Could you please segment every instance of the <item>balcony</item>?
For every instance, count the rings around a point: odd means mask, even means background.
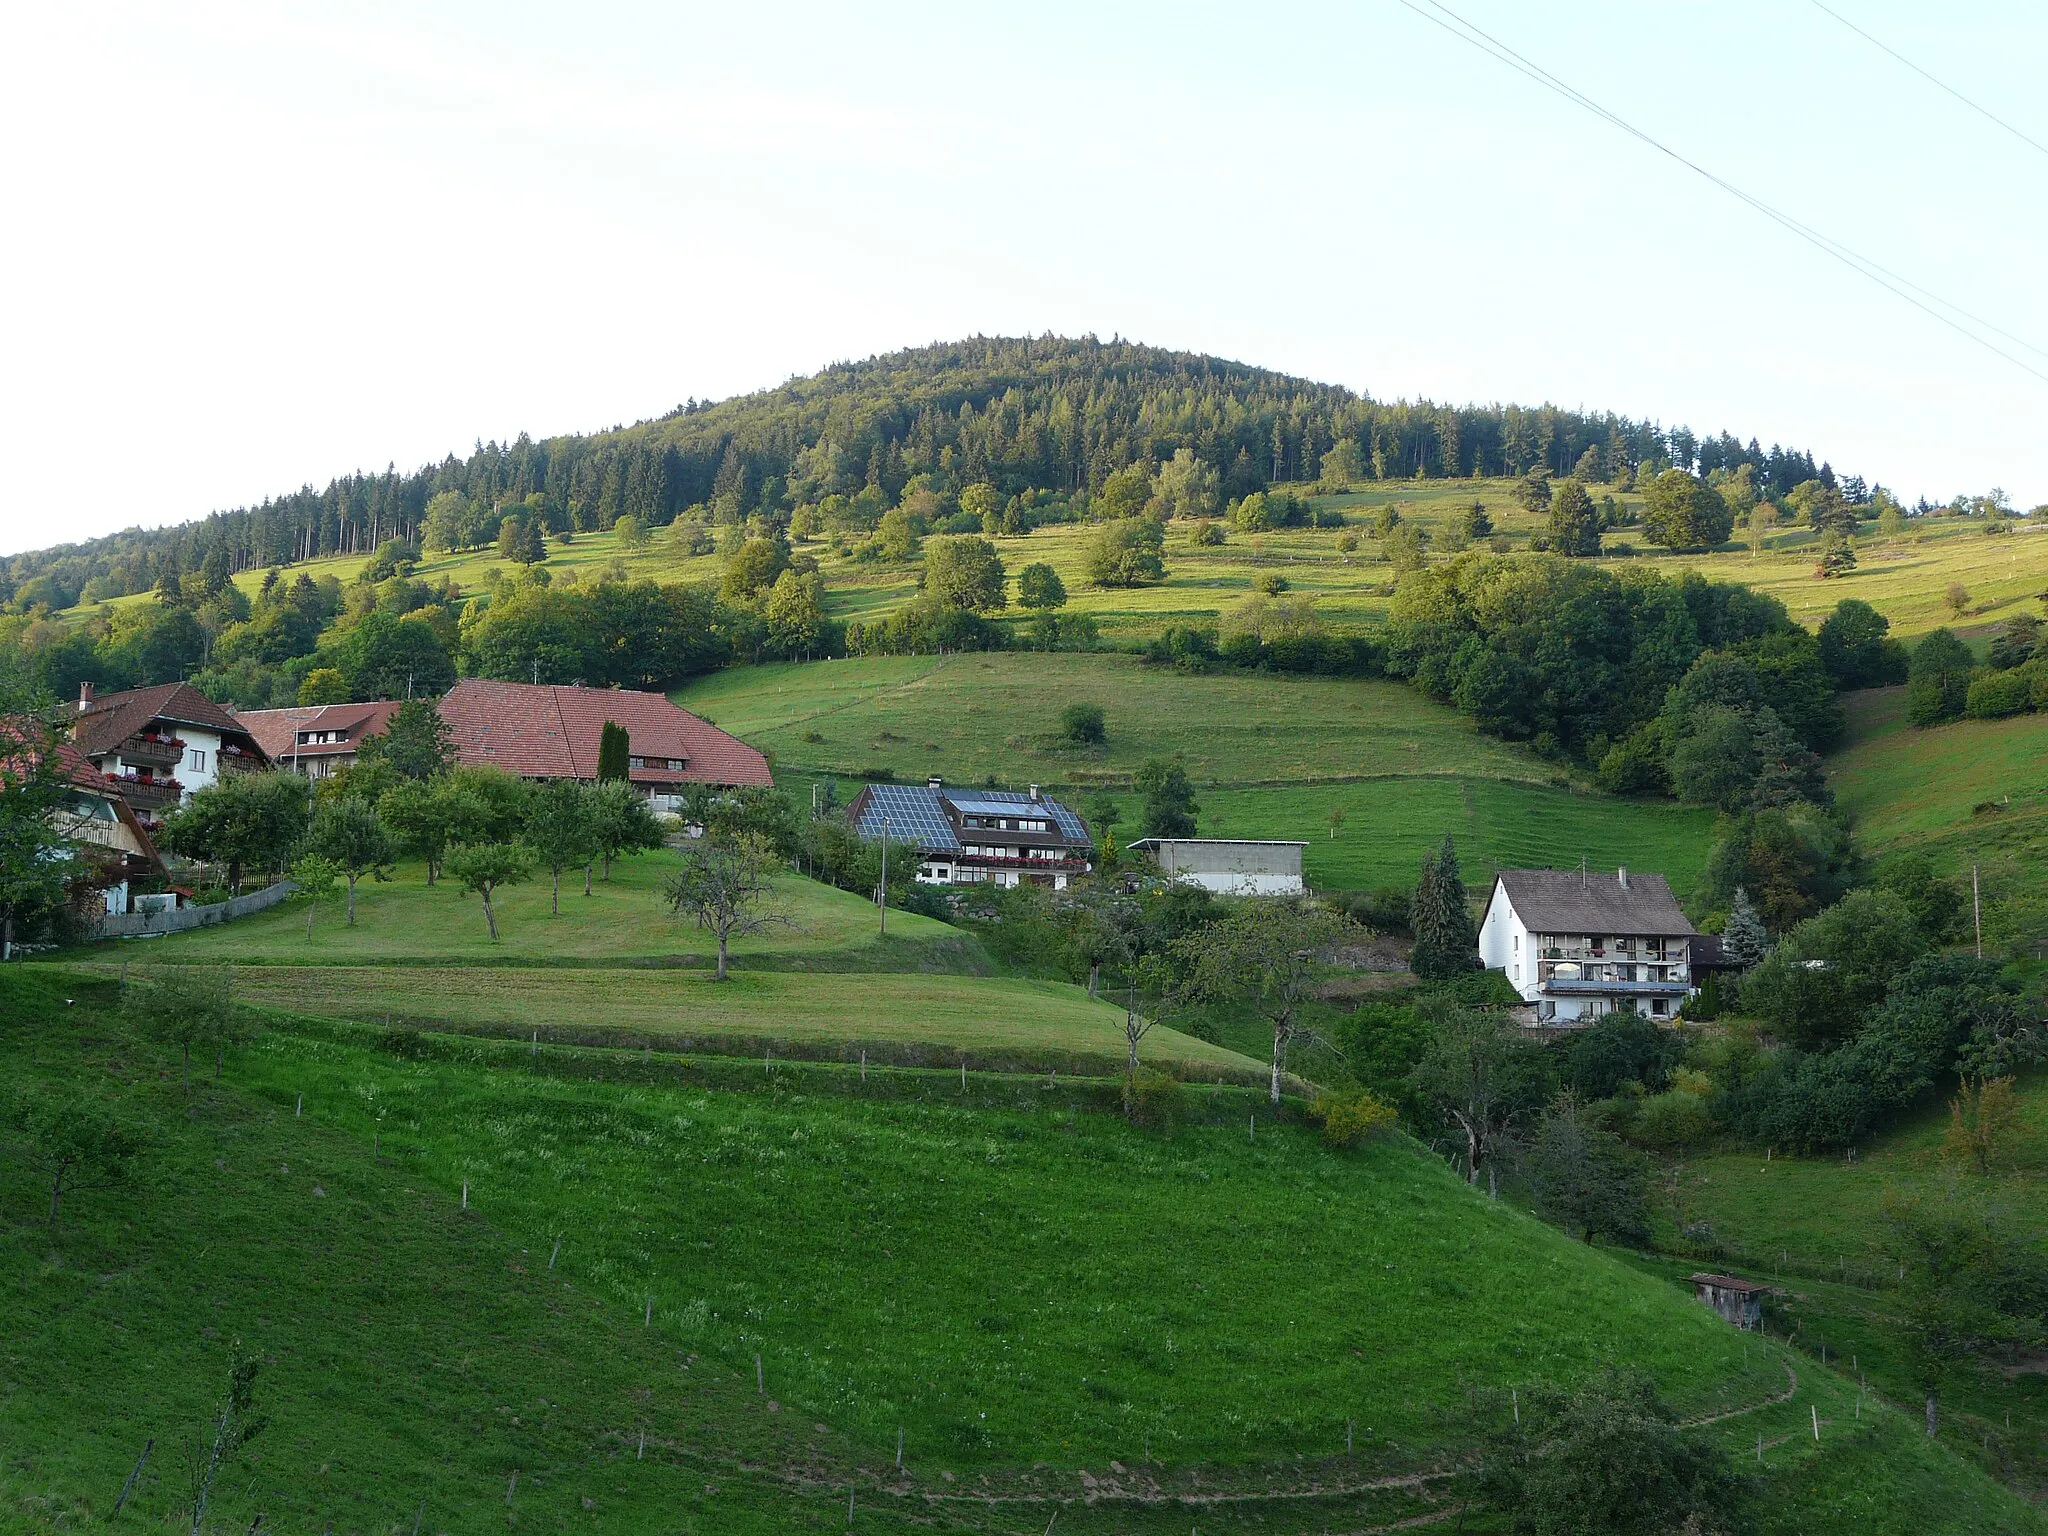
[[[110,781],[130,807],[139,814],[178,804],[184,789],[181,782],[173,778],[159,778],[145,779],[133,774],[109,775]]]
[[[183,760],[187,744],[176,736],[158,732],[143,732],[125,739],[116,751],[125,764],[140,766],[169,768],[178,766]]]
[[[264,766],[262,760],[255,754],[231,745],[223,745],[216,754],[216,769],[222,775],[240,772],[261,772]]]
[[[1599,996],[1632,996],[1681,998],[1690,995],[1690,984],[1684,981],[1610,981],[1546,978],[1541,983],[1541,991],[1548,995],[1568,997]]]

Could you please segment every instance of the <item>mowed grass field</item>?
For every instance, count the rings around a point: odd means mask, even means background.
[[[1416,777],[1343,784],[1206,791],[1199,795],[1199,831],[1202,836],[1304,839],[1304,870],[1310,886],[1328,891],[1414,885],[1425,853],[1433,852],[1447,831],[1454,837],[1466,883],[1475,888],[1487,886],[1500,868],[1575,868],[1583,858],[1593,869],[1627,868],[1664,873],[1681,899],[1690,893],[1703,871],[1714,825],[1711,811],[1663,802],[1636,801],[1587,791],[1484,778]],[[1126,827],[1133,824],[1141,808],[1136,796],[1121,796]],[[1329,816],[1334,809],[1344,816],[1332,837]]]
[[[1481,734],[1456,712],[1396,683],[1236,672],[1188,676],[1121,654],[1003,652],[932,657],[877,657],[735,668],[699,680],[674,694],[677,702],[774,755],[779,767],[857,775],[868,768],[885,768],[907,782],[937,771],[956,783],[977,783],[993,772],[1005,784],[1123,782],[1148,758],[1178,758],[1196,783],[1262,784],[1426,772],[1547,781],[1558,771],[1522,749]],[[1059,741],[1060,711],[1074,703],[1098,704],[1106,713],[1108,741],[1104,748],[1072,748]]]
[[[582,869],[564,872],[559,916],[550,915],[550,883],[546,873],[494,896],[500,938],[492,941],[479,899],[446,878],[428,887],[423,864],[399,865],[389,881],[362,880],[357,887],[355,924],[345,921],[345,897],[341,892],[315,909],[309,935],[304,903],[294,901],[235,922],[126,946],[123,957],[180,962],[204,960],[251,964],[392,964],[711,965],[716,953],[715,937],[672,914],[661,893],[678,860],[674,852],[659,850],[617,861],[608,882],[599,876],[585,897]],[[737,964],[905,965],[905,947],[944,949],[956,966],[975,968],[974,943],[957,928],[909,913],[891,912],[887,945],[881,945],[876,906],[866,898],[790,874],[779,878],[766,906],[785,918],[757,934],[735,935],[729,946]]]
[[[1986,537],[1984,519],[1942,517],[1914,518],[1900,540],[1884,541],[1869,522],[1857,538],[1858,567],[1836,580],[1816,578],[1812,530],[1789,527],[1774,533],[1757,556],[1742,541],[1699,555],[1673,555],[1650,546],[1640,527],[1618,527],[1606,536],[1607,548],[1633,545],[1633,556],[1607,554],[1604,564],[1698,570],[1710,579],[1744,583],[1776,595],[1801,622],[1815,624],[1844,596],[1865,599],[1891,619],[1895,633],[1909,639],[1944,623],[1979,632],[2012,613],[2029,610],[2048,580],[2048,533]],[[1336,548],[1336,530],[1282,530],[1256,535],[1232,533],[1221,547],[1195,547],[1189,522],[1177,522],[1168,529],[1166,581],[1144,588],[1108,592],[1090,587],[1085,572],[1089,527],[1059,524],[995,542],[1013,579],[1025,564],[1043,560],[1060,572],[1076,611],[1092,615],[1112,638],[1141,638],[1176,622],[1209,622],[1244,598],[1257,578],[1279,573],[1297,595],[1312,595],[1327,621],[1343,627],[1383,618],[1396,576],[1372,537],[1348,554]],[[1524,549],[1543,521],[1514,504],[1512,480],[1386,481],[1314,500],[1342,511],[1363,534],[1367,520],[1389,505],[1432,537],[1433,558],[1448,557],[1466,510],[1477,501],[1515,549]],[[716,583],[725,562],[719,555],[687,556],[673,528],[654,529],[641,549],[622,549],[611,532],[579,534],[571,545],[550,544],[549,571],[585,581],[619,565],[633,578]],[[841,618],[870,617],[908,601],[916,592],[916,567],[865,564],[842,557],[822,541],[802,547],[821,561],[831,611]],[[419,573],[480,591],[493,569],[505,576],[517,571],[490,549],[428,558]],[[367,560],[349,555],[307,562],[293,568],[349,581]],[[1640,508],[1639,495],[1595,485],[1591,494],[1625,509]],[[1956,583],[1970,594],[1960,617],[1949,612],[1945,594]],[[235,578],[253,595],[263,575],[253,570]],[[113,601],[115,606],[151,600],[142,594]]]
[[[937,974],[734,972],[720,984],[701,971],[391,966],[250,967],[237,977],[237,994],[252,1003],[304,1013],[420,1027],[605,1044],[608,1040],[680,1050],[719,1050],[748,1039],[753,1050],[783,1046],[815,1055],[819,1046],[881,1047],[897,1056],[924,1047],[980,1070],[986,1062],[1083,1058],[1121,1064],[1125,1051],[1123,1010],[1064,983]],[[1261,1080],[1260,1062],[1161,1026],[1146,1036],[1140,1058],[1187,1076]]]
[[[161,1523],[180,1506],[183,1446],[198,1433],[236,1340],[264,1358],[256,1402],[272,1423],[217,1491],[216,1518],[241,1528],[455,1531],[507,1522],[521,1529],[740,1533],[845,1527],[850,1495],[858,1529],[1127,1533],[1360,1530],[1455,1508],[1456,1485],[1401,1480],[1444,1469],[1509,1412],[1493,1394],[1630,1360],[1648,1368],[1697,1429],[1746,1458],[1764,1440],[1768,1531],[2040,1531],[2039,1517],[1872,1402],[1838,1375],[1728,1329],[1674,1287],[1472,1191],[1421,1149],[1395,1141],[1338,1154],[1294,1124],[1138,1131],[1112,1116],[597,1084],[526,1069],[406,1060],[327,1039],[273,1030],[182,1099],[170,1056],[125,1032],[108,986],[38,965],[4,977],[0,1057],[13,1084],[78,1084],[149,1130],[146,1180],[73,1194],[55,1231],[35,1220],[47,1196],[22,1159],[0,1160],[0,1276],[8,1310],[0,1499],[17,1527],[56,1530],[99,1524],[146,1440],[158,1448],[128,1507],[132,1519]]]

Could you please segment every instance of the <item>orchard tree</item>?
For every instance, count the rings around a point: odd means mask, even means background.
[[[122,991],[122,1009],[138,1022],[144,1032],[180,1049],[184,1095],[190,1097],[190,1064],[194,1048],[215,1050],[217,1079],[221,1074],[226,1046],[246,1041],[250,1030],[247,1017],[235,1002],[232,968],[197,964],[160,967],[125,979]]]
[[[310,781],[288,769],[270,772],[228,774],[194,793],[188,802],[165,817],[161,840],[165,848],[183,856],[226,867],[229,888],[239,891],[246,867],[270,872],[282,869],[307,830],[312,813]]]
[[[1438,1113],[1463,1141],[1466,1182],[1476,1187],[1482,1166],[1486,1170],[1489,1194],[1497,1199],[1499,1163],[1512,1153],[1512,1127],[1541,1101],[1542,1071],[1537,1049],[1526,1042],[1511,1019],[1504,1012],[1465,1009],[1443,998],[1428,998],[1416,1008],[1427,1030],[1422,1057],[1408,1078],[1411,1089]]]
[[[25,917],[61,907],[77,866],[52,819],[68,801],[69,789],[60,759],[60,738],[54,726],[29,709],[25,693],[11,690],[0,680],[0,961],[11,959],[17,923]]]
[[[23,1091],[12,1101],[9,1118],[30,1160],[50,1181],[49,1225],[56,1228],[63,1194],[116,1185],[127,1177],[130,1160],[140,1148],[139,1137],[101,1100],[72,1090]]]
[[[306,938],[311,943],[315,910],[320,903],[333,897],[341,872],[331,860],[315,855],[302,855],[291,866],[291,876],[297,898],[304,903],[306,915]]]
[[[427,886],[436,884],[446,848],[454,843],[483,840],[492,817],[491,807],[452,777],[445,776],[432,781],[403,779],[382,794],[377,803],[378,815],[393,836],[400,850],[425,862]]]
[[[608,882],[613,862],[629,853],[662,847],[666,834],[644,796],[624,780],[609,780],[596,785],[589,800],[596,851],[602,862],[603,878]]]
[[[349,927],[355,924],[356,887],[366,874],[380,881],[389,879],[389,868],[394,856],[391,837],[372,806],[358,799],[345,798],[326,802],[314,816],[301,848],[303,853],[327,860],[341,873],[347,885],[346,918]]]
[[[446,863],[449,875],[458,881],[467,893],[479,895],[491,940],[495,943],[499,937],[493,899],[502,888],[523,882],[532,872],[531,854],[525,847],[514,843],[481,843],[460,845],[449,850]]]
[[[1273,1031],[1269,1101],[1278,1105],[1289,1051],[1298,1042],[1314,1042],[1316,1037],[1302,1018],[1327,968],[1321,956],[1355,931],[1346,918],[1303,901],[1246,899],[1225,917],[1175,941],[1172,950],[1191,997],[1243,1000],[1266,1018]]]
[[[698,929],[713,933],[718,947],[714,980],[722,982],[728,978],[728,945],[733,937],[760,933],[792,920],[773,900],[774,878],[782,866],[768,840],[756,833],[725,835],[709,831],[682,849],[680,869],[665,883],[664,895],[673,914],[690,918]]]
[[[560,875],[564,869],[587,863],[598,852],[597,819],[593,811],[594,790],[572,779],[558,779],[538,785],[531,796],[521,839],[551,876],[551,916],[559,917]]]

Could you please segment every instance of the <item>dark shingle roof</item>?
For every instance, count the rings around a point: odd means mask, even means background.
[[[156,720],[208,728],[255,744],[255,737],[234,717],[191,685],[179,682],[113,694],[96,700],[91,710],[78,716],[73,733],[73,741],[89,758],[105,755]]]
[[[1629,872],[1625,888],[1616,873],[1538,870],[1501,870],[1497,881],[1526,927],[1534,932],[1621,936],[1635,935],[1686,936],[1694,932],[1662,875]]]

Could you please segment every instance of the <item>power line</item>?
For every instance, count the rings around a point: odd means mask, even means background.
[[[1648,134],[1449,9],[1438,0],[1426,0],[1442,17],[1432,15],[1414,0],[1396,0],[1402,7],[1587,111],[1681,165],[1953,331],[2047,384],[2048,374],[1941,312],[1945,309],[2046,359],[2048,351],[1937,295],[1754,196]]]
[[[1910,70],[2038,152],[2048,156],[2048,147],[1900,53],[1820,0],[1810,0],[1814,6]]]

